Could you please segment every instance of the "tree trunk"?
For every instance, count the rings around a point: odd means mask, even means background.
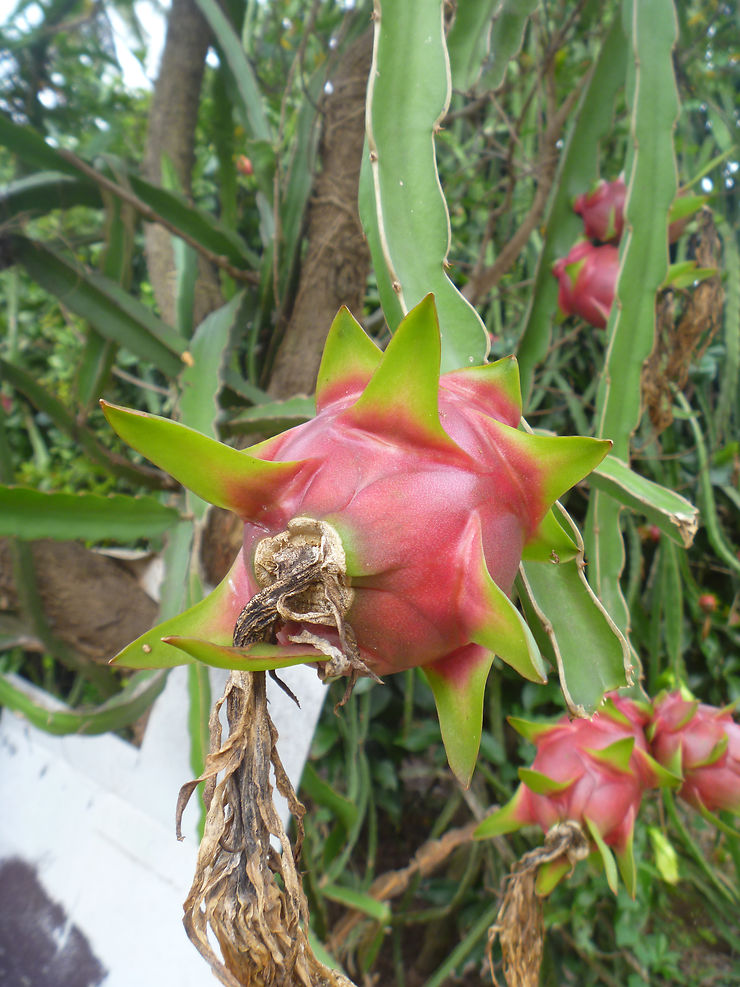
[[[210,29],[193,0],[173,0],[169,17],[165,44],[150,111],[149,126],[144,162],[144,174],[152,183],[161,184],[163,156],[169,160],[177,176],[183,193],[189,197],[194,159],[194,141],[206,55],[211,39]],[[154,224],[146,226],[146,249],[148,269],[154,293],[162,318],[171,325],[175,325],[175,265],[170,233]],[[195,326],[221,302],[217,277],[208,264],[199,258],[199,276],[196,288],[193,321]]]
[[[372,55],[372,32],[366,32],[346,50],[332,79],[333,92],[325,99],[325,113],[320,150],[322,169],[314,184],[307,222],[307,254],[302,264],[298,292],[285,334],[278,349],[268,388],[270,394],[280,397],[313,392],[325,339],[332,320],[341,306],[346,305],[357,317],[361,314],[370,262],[370,257],[358,214],[358,187],[365,128],[365,96]]]

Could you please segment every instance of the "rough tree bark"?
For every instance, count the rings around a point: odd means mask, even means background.
[[[360,317],[370,264],[369,251],[360,222],[357,203],[359,179],[365,128],[365,96],[372,55],[372,32],[368,31],[346,50],[332,78],[333,92],[325,102],[322,135],[319,149],[321,169],[314,183],[307,221],[307,251],[301,266],[298,290],[285,333],[277,352],[268,388],[269,393],[278,398],[313,392],[325,339],[334,316],[343,304]],[[213,509],[209,512],[207,532],[203,540],[203,563],[207,580],[215,585],[225,576],[241,544],[242,525],[238,518],[226,511]]]
[[[144,174],[152,183],[161,184],[163,156],[167,157],[172,165],[185,195],[190,195],[192,170],[194,161],[194,140],[206,54],[211,40],[209,27],[193,0],[173,0],[168,20],[166,39],[152,101],[144,163]],[[163,319],[171,325],[175,325],[175,265],[170,233],[154,224],[146,226],[146,249],[148,270],[155,297]],[[198,281],[196,287],[193,320],[195,326],[221,302],[218,280],[211,267],[200,257]]]
[[[320,148],[321,170],[314,183],[307,219],[307,253],[302,263],[298,291],[289,321],[275,359],[268,388],[270,394],[280,398],[313,391],[324,342],[330,325],[339,308],[344,304],[360,317],[370,262],[369,252],[361,226],[357,204],[359,178],[365,127],[365,96],[372,55],[372,34],[368,31],[355,41],[343,55],[332,78],[333,93],[324,99],[324,115]]]

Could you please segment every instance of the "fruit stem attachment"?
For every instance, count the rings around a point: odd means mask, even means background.
[[[284,531],[260,541],[255,550],[254,572],[261,589],[247,604],[237,618],[232,642],[238,647],[261,641],[274,642],[279,632],[284,631],[289,642],[311,645],[330,660],[317,664],[317,672],[325,680],[347,675],[349,683],[339,706],[346,702],[358,677],[369,676],[380,681],[361,659],[353,630],[346,617],[354,598],[346,570],[346,559],[339,533],[326,522],[307,517],[298,517],[291,520]],[[293,696],[284,684],[277,680],[283,689]]]

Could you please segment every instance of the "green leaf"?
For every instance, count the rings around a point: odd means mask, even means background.
[[[51,538],[62,540],[81,539],[92,541],[128,541],[144,537],[156,537],[173,526],[179,520],[179,512],[162,504],[153,497],[117,495],[104,496],[93,493],[43,493],[30,488],[0,485],[0,536],[15,536],[28,540]]]
[[[13,235],[11,239],[12,255],[44,289],[55,295],[64,306],[91,324],[104,337],[112,340],[155,366],[168,376],[176,377],[183,367],[181,355],[185,349],[185,342],[180,336],[116,283],[102,275],[86,271],[46,245],[19,235]]]
[[[391,912],[389,904],[385,901],[380,901],[368,894],[352,888],[344,887],[330,883],[321,885],[321,892],[323,896],[348,908],[364,913],[384,925],[390,922]]]
[[[496,90],[502,85],[509,62],[514,58],[521,48],[528,19],[537,7],[537,0],[504,0],[497,4],[491,31],[491,51],[493,58],[493,68],[485,75],[484,82],[487,90]]]
[[[480,76],[483,63],[490,49],[491,35],[491,22],[497,9],[501,6],[498,0],[481,0],[475,3],[462,3],[457,6],[453,24],[447,35],[447,43],[453,88],[466,93],[473,87]]]
[[[135,675],[125,687],[104,703],[91,708],[70,709],[54,701],[48,694],[15,675],[0,675],[0,704],[22,715],[38,728],[54,735],[96,735],[125,728],[145,714],[164,687],[166,680],[166,672],[145,671]]]
[[[218,397],[223,381],[223,372],[231,337],[236,328],[241,307],[244,301],[244,292],[239,292],[227,303],[209,314],[196,330],[188,347],[193,361],[183,371],[181,377],[182,388],[178,406],[183,423],[207,436],[216,437],[215,423],[220,413]]]
[[[644,477],[632,470],[627,463],[610,453],[589,476],[589,483],[594,488],[607,493],[620,503],[643,515],[673,541],[687,548],[692,544],[698,527],[699,518],[697,508],[679,494]]]
[[[213,31],[217,41],[224,53],[226,60],[235,82],[240,101],[239,108],[244,119],[248,124],[254,138],[272,143],[272,132],[265,111],[262,97],[257,80],[238,37],[219,4],[211,0],[196,0],[197,4]]]
[[[125,478],[138,485],[161,488],[167,483],[161,473],[148,466],[138,466],[130,463],[122,457],[114,454],[99,442],[91,430],[78,422],[74,415],[59,400],[52,396],[27,372],[0,358],[0,371],[4,380],[25,396],[34,407],[48,415],[60,430],[71,436],[89,458],[111,472]]]
[[[437,173],[433,138],[448,105],[450,88],[449,67],[444,38],[442,6],[438,0],[376,0],[374,23],[375,45],[367,98],[367,148],[363,158],[360,192],[360,214],[369,242],[384,313],[392,331],[406,314],[430,292],[434,293],[442,334],[442,371],[484,362],[489,345],[480,317],[448,278],[445,269],[450,242],[449,216]]]
[[[190,204],[178,193],[150,183],[127,170],[126,178],[135,194],[159,215],[202,246],[216,255],[226,257],[232,265],[239,268],[246,267],[257,269],[260,264],[260,258],[246,246],[240,236],[220,223],[213,215]]]
[[[631,661],[629,646],[586,581],[583,569],[583,542],[577,528],[560,505],[555,505],[556,513],[569,528],[579,547],[579,555],[571,561],[556,563],[523,562],[518,582],[521,598],[534,621],[539,622],[554,654],[564,695],[570,710],[577,715],[589,714],[597,709],[606,693],[627,684]]]
[[[647,830],[653,850],[656,867],[663,881],[672,885],[677,885],[680,879],[679,875],[678,856],[675,849],[661,828],[655,826],[648,826]]]
[[[254,433],[266,438],[275,435],[311,419],[316,416],[316,404],[314,398],[299,395],[282,401],[269,401],[241,411],[235,416],[222,424],[221,431],[223,435],[248,435]]]
[[[71,162],[45,141],[41,135],[31,128],[14,123],[6,113],[0,113],[0,145],[6,148],[34,171],[43,171],[60,172],[78,179],[81,173]]]
[[[346,832],[350,832],[359,817],[358,809],[354,802],[337,792],[319,776],[313,764],[309,761],[305,765],[301,779],[300,789],[301,797],[307,796],[313,802],[330,810],[334,818],[340,822]]]
[[[625,234],[622,238],[616,296],[607,328],[607,347],[605,365],[597,395],[596,434],[613,439],[615,456],[629,463],[631,438],[641,419],[641,370],[653,347],[655,332],[655,299],[668,270],[667,222],[678,183],[672,133],[679,112],[672,54],[677,32],[673,0],[656,0],[648,10],[643,3],[631,0],[624,9],[632,32],[633,70],[628,80],[628,98],[632,115],[632,149],[626,165],[627,191],[625,206]],[[630,621],[619,580],[625,559],[618,504],[597,490],[590,501],[587,519],[587,547],[594,587],[620,629],[627,633]]]
[[[599,173],[600,143],[609,133],[613,123],[613,110],[618,91],[624,83],[627,46],[618,15],[604,41],[574,115],[574,121],[562,153],[546,224],[546,233],[531,294],[531,299],[517,351],[525,405],[531,393],[535,368],[545,357],[550,346],[553,315],[557,306],[558,283],[550,271],[557,257],[566,255],[581,230],[581,221],[572,208],[573,198],[591,187]]]
[[[21,217],[25,220],[58,209],[65,209],[82,205],[95,208],[102,208],[102,201],[100,193],[96,186],[86,179],[56,172],[42,171],[13,181],[0,188],[0,222],[6,223],[16,217]]]

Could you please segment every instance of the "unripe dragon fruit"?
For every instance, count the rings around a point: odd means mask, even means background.
[[[698,810],[713,813],[724,810],[740,815],[740,724],[733,719],[731,708],[718,708],[692,700],[684,699],[678,690],[656,698],[654,716],[647,732],[653,754],[658,761],[683,779],[678,795]]]
[[[611,444],[589,438],[538,436],[519,430],[521,406],[517,365],[513,358],[440,375],[440,334],[432,295],[408,313],[383,354],[344,308],[338,313],[328,337],[316,386],[317,417],[243,453],[166,419],[103,404],[108,420],[121,437],[203,499],[237,513],[244,522],[243,547],[225,580],[201,603],[138,639],[114,660],[130,667],[161,667],[197,660],[223,667],[257,670],[318,661],[325,676],[391,673],[420,665],[433,689],[450,766],[465,784],[471,776],[480,742],[484,685],[495,654],[533,681],[544,681],[546,669],[530,630],[509,597],[521,559],[573,558],[577,550],[549,510],[557,498],[598,464]],[[267,594],[274,604],[261,639],[240,637],[244,612]],[[314,585],[297,591],[287,576],[299,556],[314,570]]]
[[[621,176],[612,182],[600,180],[590,193],[579,195],[573,202],[573,210],[582,217],[586,237],[604,243],[618,243],[622,235],[624,223],[624,206],[626,194],[625,181]]]
[[[597,247],[585,239],[573,246],[566,257],[558,259],[551,270],[559,282],[558,305],[563,316],[578,315],[597,328],[605,328],[614,299],[619,267],[618,247],[607,244]]]
[[[645,790],[676,781],[655,762],[649,753],[643,727],[650,713],[640,704],[614,696],[591,719],[563,717],[551,725],[535,724],[511,717],[509,721],[516,730],[536,745],[537,753],[531,768],[519,769],[521,783],[512,799],[483,822],[475,832],[477,838],[494,836],[534,824],[539,825],[546,833],[557,823],[572,821],[580,824],[603,860],[610,886],[616,893],[616,870],[610,847],[614,850],[622,877],[630,893],[634,894],[635,868],[632,844],[635,819]],[[538,892],[546,895],[570,868],[569,862],[560,858],[541,866],[538,878]]]

